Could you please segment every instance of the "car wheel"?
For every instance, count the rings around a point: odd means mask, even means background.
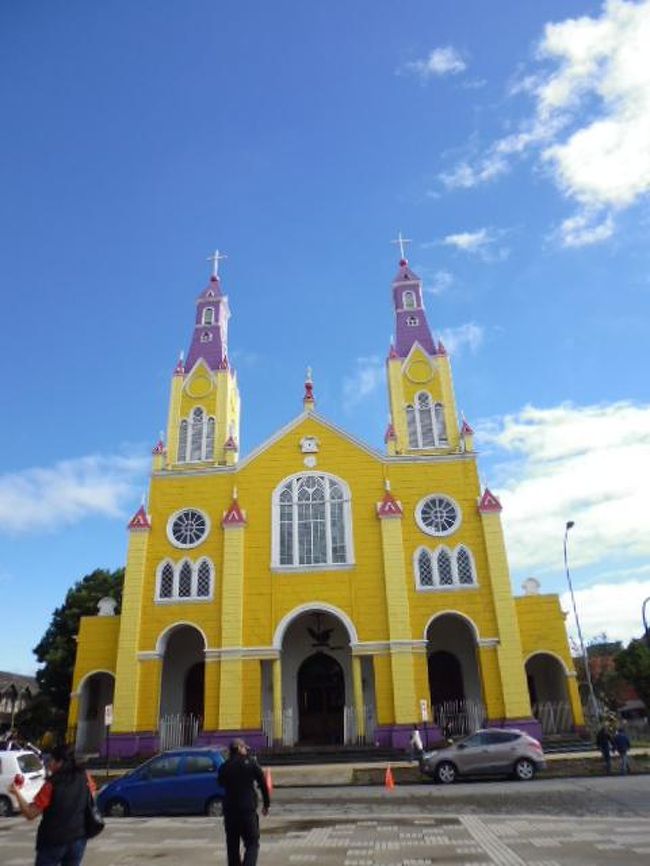
[[[109,817],[121,818],[128,816],[129,812],[128,804],[123,799],[114,799],[107,804],[104,810],[104,814]]]
[[[525,758],[521,758],[515,763],[514,770],[514,776],[519,781],[529,781],[533,779],[535,775],[536,769],[534,762]]]
[[[11,801],[6,796],[0,796],[0,817],[10,817],[13,812]]]
[[[451,784],[456,780],[457,774],[457,770],[454,764],[449,761],[442,761],[436,766],[435,773],[435,779],[438,783],[445,784]]]
[[[206,816],[216,817],[222,815],[221,799],[214,797],[208,800],[206,804],[205,811]]]

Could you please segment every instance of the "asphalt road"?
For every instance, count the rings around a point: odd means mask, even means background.
[[[275,789],[270,817],[261,819],[262,839],[259,866],[289,866],[309,863],[318,866],[429,866],[433,864],[469,864],[477,866],[641,866],[650,863],[650,776],[541,780],[530,783],[484,782],[443,787],[430,785],[404,785],[389,791],[382,788],[355,788]],[[108,820],[104,834],[89,843],[83,866],[131,866],[154,863],[163,866],[215,866],[226,862],[221,820],[191,817],[187,818],[133,818]],[[0,863],[4,866],[32,866],[35,825],[16,817],[0,820]]]

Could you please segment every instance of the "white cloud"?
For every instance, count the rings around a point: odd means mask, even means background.
[[[463,232],[455,234],[451,234],[444,237],[441,242],[443,245],[452,246],[460,250],[471,253],[477,252],[494,242],[486,227],[473,232]]]
[[[469,231],[446,235],[439,243],[445,246],[449,246],[466,253],[477,255],[485,261],[489,262],[502,261],[509,255],[509,249],[504,246],[497,246],[500,238],[507,233],[503,230],[494,231],[484,227],[475,231]],[[431,244],[423,244],[423,246],[431,246]]]
[[[581,247],[598,243],[610,237],[615,231],[614,221],[610,213],[604,217],[599,213],[584,211],[562,221],[557,233],[563,246],[568,247]]]
[[[438,270],[429,277],[426,276],[426,272],[421,269],[422,273],[426,280],[425,285],[425,291],[434,295],[438,295],[447,291],[453,284],[454,280],[453,276],[449,271],[443,270]]]
[[[639,578],[615,583],[605,583],[599,582],[587,588],[574,590],[577,608],[584,640],[588,641],[604,632],[610,640],[620,640],[626,643],[633,637],[640,637],[643,633],[641,614],[643,599],[650,597],[650,566],[639,570]],[[570,595],[566,592],[562,594],[560,600],[563,610],[570,612],[567,624],[571,637],[578,638]]]
[[[88,456],[60,462],[51,467],[37,467],[0,476],[0,526],[5,533],[28,534],[72,524],[90,516],[124,517],[124,509],[144,487],[149,460],[145,458],[131,458],[116,456]]]
[[[511,565],[516,569],[562,571],[562,539],[566,520],[574,520],[576,525],[571,532],[571,562],[576,567],[608,562],[613,556],[620,564],[650,557],[650,534],[648,530],[647,483],[648,455],[650,451],[650,407],[623,402],[582,407],[567,404],[545,410],[529,406],[516,414],[478,425],[479,440],[495,448],[495,477],[489,481],[504,505],[503,517]]]
[[[443,46],[432,49],[426,58],[404,64],[404,70],[415,73],[425,80],[434,76],[441,76],[457,74],[466,70],[466,64],[457,50],[451,46]]]
[[[356,368],[352,375],[345,378],[343,384],[343,403],[345,408],[349,410],[376,391],[378,387],[385,382],[385,361],[378,356],[356,358]]]
[[[440,334],[443,343],[450,355],[457,355],[466,347],[472,352],[476,352],[483,342],[484,335],[484,331],[482,327],[473,322],[469,322],[455,328],[450,328],[442,330]]]
[[[538,47],[538,58],[543,65],[543,71],[521,76],[521,81],[510,88],[511,94],[529,94],[534,101],[533,113],[515,133],[496,141],[474,166],[465,161],[440,177],[445,186],[468,188],[493,179],[507,171],[514,156],[524,154],[533,149],[563,194],[580,205],[581,212],[565,222],[582,219],[589,223],[598,223],[597,212],[601,212],[599,230],[560,230],[559,235],[564,242],[566,235],[580,238],[579,243],[565,242],[568,247],[606,240],[613,232],[612,211],[628,207],[650,193],[650,63],[647,58],[650,41],[650,1],[608,0],[597,17],[586,16],[547,24]]]

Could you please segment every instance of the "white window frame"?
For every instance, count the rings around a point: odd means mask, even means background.
[[[214,307],[207,307],[203,309],[201,324],[204,326],[211,326],[215,324],[215,311]],[[208,322],[208,312],[210,315],[210,319]]]
[[[216,440],[216,434],[217,428],[215,416],[208,413],[204,406],[200,405],[196,405],[192,407],[188,416],[180,419],[179,424],[179,450],[177,462],[180,463],[193,463],[192,464],[214,460],[214,443]],[[201,440],[200,457],[196,459],[190,459],[192,451],[192,441],[194,429],[193,413],[198,409],[202,410],[201,433]],[[214,426],[213,451],[211,457],[207,452],[209,420],[213,420]],[[180,454],[180,447],[181,437],[180,433],[181,427],[184,422],[186,423],[185,455]]]
[[[166,529],[169,542],[175,547],[179,549],[191,549],[199,546],[205,542],[209,535],[211,530],[211,522],[209,516],[204,510],[192,505],[188,505],[174,512],[168,519]],[[172,524],[179,515],[188,510],[192,510],[198,512],[204,518],[206,525],[206,531],[202,538],[197,542],[190,544],[185,544],[181,543],[174,538],[172,531]]]
[[[315,471],[303,471],[287,476],[277,485],[272,494],[272,512],[271,569],[275,572],[311,572],[345,570],[355,566],[353,539],[351,496],[349,486],[339,477],[331,473]],[[343,525],[345,537],[346,562],[333,564],[329,499],[326,499],[326,518],[325,523],[327,562],[316,564],[301,564],[297,562],[298,558],[297,508],[295,499],[292,500],[294,564],[280,564],[280,496],[286,485],[307,476],[323,477],[338,484],[343,491]]]
[[[434,402],[431,394],[425,390],[417,392],[414,396],[414,400],[404,406],[404,413],[407,423],[407,437],[408,435],[408,414],[409,410],[413,411],[417,444],[412,444],[409,436],[409,449],[428,450],[433,448],[448,447],[448,437],[446,429],[446,420],[443,402],[438,401]],[[433,444],[424,445],[423,440],[420,413],[425,408],[429,410],[433,435]],[[437,414],[439,409],[445,424],[444,437],[439,427]],[[426,397],[429,403],[428,407],[421,409],[419,405],[420,397]]]
[[[206,556],[202,556],[194,561],[187,557],[183,557],[176,562],[169,558],[163,559],[158,565],[156,570],[155,591],[154,600],[156,604],[178,604],[211,602],[214,598],[216,579],[216,571],[213,560]],[[202,562],[207,562],[210,567],[210,591],[208,595],[198,596],[198,570]],[[182,598],[179,594],[179,579],[181,569],[185,563],[189,563],[192,571],[191,594]],[[162,572],[166,565],[171,565],[174,573],[172,595],[168,597],[161,597]]]
[[[462,524],[462,510],[456,501],[446,493],[432,492],[423,497],[416,506],[415,511],[415,519],[418,526],[425,534],[435,537],[444,537],[449,536],[457,532],[460,528]],[[457,521],[450,529],[440,532],[433,530],[422,521],[421,510],[424,504],[431,498],[439,498],[448,500],[455,509],[457,514]]]
[[[433,549],[421,544],[414,552],[412,561],[415,586],[416,592],[439,592],[463,590],[472,590],[479,587],[479,583],[474,556],[468,546],[461,543],[452,549],[445,545],[439,545]],[[438,570],[438,554],[444,550],[449,554],[451,560],[452,584],[440,585]],[[462,549],[468,554],[471,565],[473,577],[473,583],[460,583],[458,569],[458,554]],[[419,559],[422,552],[426,553],[430,558],[433,586],[421,585],[420,580]]]
[[[406,323],[407,327],[415,327],[419,325],[419,317],[411,315],[409,315],[406,319]]]
[[[417,300],[416,293],[412,290],[405,290],[402,295],[402,305],[404,310],[413,310],[417,309]],[[413,303],[411,305],[409,301]]]

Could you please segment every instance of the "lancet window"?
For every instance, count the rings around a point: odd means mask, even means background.
[[[273,516],[273,564],[278,567],[323,566],[345,565],[352,562],[352,547],[349,491],[344,483],[330,476],[313,473],[308,473],[286,480],[274,493]]]
[[[202,408],[196,406],[188,419],[182,419],[179,426],[178,453],[178,462],[196,462],[206,460],[212,460],[214,456],[215,428],[215,418],[207,416]]]
[[[420,392],[416,395],[415,404],[406,405],[406,414],[409,448],[428,448],[444,446],[448,443],[443,405],[439,403],[433,403],[430,394],[426,392]]]
[[[156,599],[164,601],[192,601],[211,598],[213,594],[214,568],[210,559],[202,558],[197,562],[193,562],[187,559],[175,564],[168,560],[159,565],[157,574],[156,591]]]
[[[417,589],[450,589],[477,585],[476,571],[472,554],[464,545],[460,545],[451,552],[446,546],[439,546],[433,551],[423,547],[417,550],[414,559],[414,567]]]
[[[403,295],[403,303],[404,309],[412,310],[416,308],[416,302],[415,293],[411,291],[405,291]]]
[[[202,323],[204,325],[212,325],[214,321],[214,308],[208,307],[203,310]]]

